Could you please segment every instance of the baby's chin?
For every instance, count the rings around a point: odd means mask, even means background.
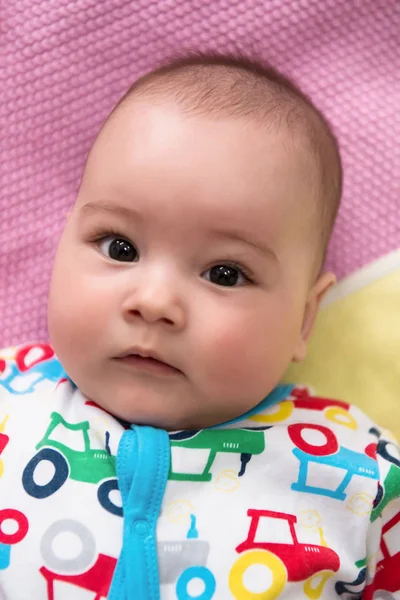
[[[99,393],[91,387],[78,386],[79,390],[88,401],[92,402],[112,416],[120,421],[126,426],[149,426],[169,431],[173,431],[185,429],[192,429],[195,423],[199,424],[202,419],[198,416],[193,414],[183,414],[168,407],[167,398],[162,404],[156,399],[149,397],[149,393],[144,397],[137,398],[131,396],[127,397],[120,393]],[[201,428],[197,424],[195,428]],[[110,398],[114,399],[110,403]]]
[[[75,382],[81,393],[111,415],[122,421],[131,425],[149,426],[170,431],[202,429],[219,425],[243,415],[259,403],[265,396],[258,397],[259,389],[253,391],[252,396],[247,389],[246,394],[239,396],[231,386],[221,385],[217,388],[200,387],[188,377],[184,376],[171,377],[135,376],[105,371],[92,371],[88,369],[77,372]]]
[[[212,410],[206,411],[202,409],[193,400],[194,407],[190,406],[187,397],[184,409],[181,402],[169,402],[167,397],[161,399],[152,397],[148,393],[147,397],[135,398],[127,398],[117,394],[111,394],[106,398],[95,393],[88,393],[81,389],[84,396],[115,418],[119,420],[126,426],[149,426],[171,432],[185,430],[199,430],[219,425],[243,414],[247,409],[238,411],[234,414],[230,411],[222,409],[218,411]],[[110,397],[114,397],[114,403],[108,402]]]
[[[218,425],[231,419],[227,418],[219,418],[214,415],[192,414],[179,415],[179,416],[167,414],[165,411],[155,411],[150,413],[139,408],[135,410],[131,407],[127,410],[112,410],[111,408],[103,406],[98,402],[95,403],[127,426],[147,426],[165,430],[171,432],[186,430],[199,430]]]

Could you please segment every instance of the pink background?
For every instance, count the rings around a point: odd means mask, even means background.
[[[345,167],[345,191],[343,205],[330,249],[328,264],[341,277],[400,246],[400,2],[396,0],[139,0],[8,0],[3,3],[0,27],[1,60],[0,69],[0,184],[0,346],[31,340],[46,340],[46,299],[52,259],[65,215],[75,197],[86,154],[99,126],[117,99],[135,77],[157,64],[163,57],[192,49],[240,50],[259,54],[296,79],[326,113],[334,125],[340,139]]]

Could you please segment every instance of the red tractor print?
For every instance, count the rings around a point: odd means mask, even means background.
[[[327,420],[344,426],[354,430],[357,429],[357,423],[353,416],[349,411],[351,405],[343,401],[327,398],[318,397],[312,395],[307,387],[294,387],[291,389],[288,385],[288,396],[286,400],[278,403],[278,410],[270,414],[258,414],[248,417],[252,420],[259,423],[267,423],[272,424],[285,421],[289,418],[295,408],[300,409],[318,411],[323,413]]]
[[[77,575],[68,575],[58,574],[50,570],[45,567],[41,567],[40,572],[46,580],[47,586],[47,596],[48,600],[55,600],[54,589],[55,582],[62,582],[70,584],[94,593],[93,600],[99,600],[107,598],[117,560],[107,555],[99,554],[94,565],[84,573]]]
[[[0,510],[0,570],[7,569],[11,560],[11,546],[21,542],[25,537],[29,528],[28,518],[21,512],[19,510],[7,508],[7,509]],[[14,521],[17,529],[12,533],[7,533],[2,530],[2,523],[9,520]]]
[[[400,591],[400,549],[396,553],[391,554],[388,544],[385,538],[390,531],[392,540],[399,539],[400,533],[400,511],[384,525],[382,529],[382,536],[380,548],[383,556],[382,560],[377,563],[375,576],[373,582],[365,587],[363,598],[365,600],[372,600],[377,597],[387,600],[396,598],[391,594]],[[397,536],[393,536],[393,529],[397,526]],[[400,548],[398,543],[396,548]]]
[[[272,583],[270,587],[263,595],[263,600],[273,600],[280,595],[288,582],[305,581],[303,591],[310,600],[317,600],[321,595],[326,582],[339,568],[340,562],[338,555],[331,549],[323,545],[305,544],[298,541],[295,526],[297,520],[296,516],[284,513],[267,510],[249,509],[247,513],[251,520],[247,539],[236,547],[236,551],[242,555],[233,565],[229,578],[229,587],[235,599],[248,600],[254,599],[254,594],[244,586],[243,577],[249,567],[256,564],[260,564],[269,568],[272,574]],[[278,519],[287,524],[287,537],[291,542],[282,543],[259,540],[257,535],[260,519]]]
[[[8,417],[7,415],[0,424],[0,455],[2,454],[9,441],[9,436],[4,433],[5,424],[6,424]],[[0,457],[0,477],[3,475],[4,467],[3,461]]]
[[[66,519],[54,522],[44,534],[41,544],[41,554],[45,564],[39,569],[46,581],[47,587],[47,600],[55,600],[55,583],[66,583],[93,593],[93,600],[99,600],[107,598],[113,575],[117,562],[116,558],[102,554],[97,554],[95,541],[91,532],[83,523],[70,519]],[[79,554],[73,557],[63,558],[54,553],[53,544],[56,537],[66,532],[71,533],[79,538],[81,547]]]

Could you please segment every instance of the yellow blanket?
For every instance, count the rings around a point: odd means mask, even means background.
[[[359,271],[341,282],[334,288],[322,306],[310,345],[307,359],[301,364],[292,365],[286,374],[285,381],[310,385],[318,394],[343,399],[360,407],[380,425],[390,430],[400,439],[400,249]]]

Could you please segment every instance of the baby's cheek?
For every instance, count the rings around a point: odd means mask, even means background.
[[[239,381],[249,376],[255,365],[259,363],[261,355],[265,360],[266,345],[266,336],[262,334],[263,324],[257,323],[252,319],[229,319],[226,313],[209,329],[203,348],[203,360],[207,361],[211,376],[221,379],[226,378],[231,382]]]
[[[263,306],[250,306],[244,311],[221,312],[213,322],[208,324],[207,331],[203,330],[202,359],[207,366],[209,382],[218,387],[230,388],[231,392],[240,394],[244,387],[249,386],[255,389],[276,385],[291,360],[296,326],[291,315],[285,314],[279,311],[279,306],[271,305],[267,307]]]
[[[65,345],[77,345],[81,347],[91,344],[95,341],[95,337],[101,333],[105,326],[104,311],[104,307],[101,299],[96,297],[90,285],[90,278],[86,279],[77,277],[74,282],[70,281],[70,285],[67,292],[64,284],[53,289],[49,314],[49,323],[51,332],[57,337],[58,344]]]

